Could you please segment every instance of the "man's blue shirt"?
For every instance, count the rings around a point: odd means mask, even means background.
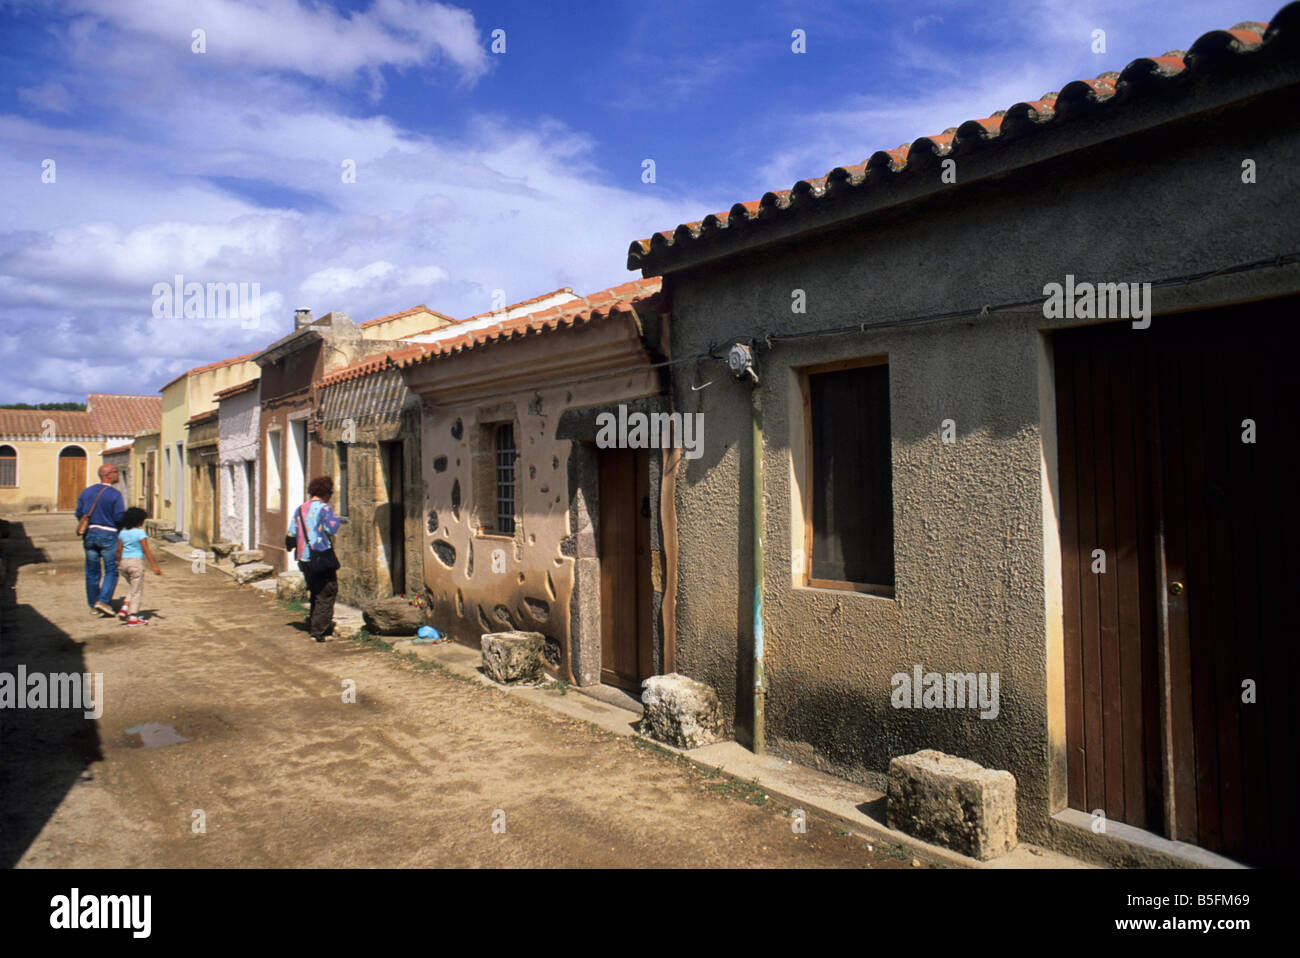
[[[98,525],[117,530],[120,526],[125,510],[124,500],[120,492],[111,485],[96,483],[83,490],[78,497],[75,514],[78,519],[90,513],[90,526]],[[100,497],[92,513],[90,508],[95,502],[96,496]]]

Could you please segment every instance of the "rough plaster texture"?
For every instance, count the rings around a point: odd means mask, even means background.
[[[646,368],[621,376],[565,385],[564,379],[581,377],[580,367],[560,368],[549,378],[533,378],[539,362],[565,362],[566,356],[608,356],[626,370],[640,352],[635,328],[582,329],[471,353],[446,364],[454,369],[442,375],[437,363],[423,384],[418,377],[411,385],[426,397],[422,437],[426,521],[423,534],[425,583],[433,600],[433,624],[463,643],[476,644],[483,633],[524,629],[545,635],[547,667],[565,679],[583,684],[599,681],[599,623],[588,613],[599,606],[599,583],[595,531],[588,517],[570,515],[571,491],[577,478],[569,475],[575,441],[557,437],[557,424],[567,410],[633,400],[659,391],[658,377]],[[496,488],[474,464],[490,425],[504,421],[514,422],[516,450],[516,525],[513,537],[479,530],[494,525]],[[572,615],[575,581],[583,590],[583,614]],[[462,375],[469,394],[455,391],[446,377]],[[572,640],[578,627],[585,639],[576,650]],[[473,401],[455,401],[459,394]]]
[[[245,531],[248,515],[249,494],[246,462],[253,462],[254,503],[260,494],[257,489],[258,428],[260,420],[259,390],[255,387],[249,391],[223,400],[219,404],[218,435],[218,471],[221,501],[221,539],[247,546],[256,545],[256,529],[246,540]]]
[[[1050,329],[1065,325],[1032,308],[924,327],[873,329],[880,322],[1039,297],[1046,282],[1157,280],[1300,250],[1300,172],[1291,160],[1300,142],[1281,97],[1206,121],[1188,122],[1030,167],[999,181],[961,185],[903,210],[881,210],[845,231],[671,275],[674,357],[706,354],[711,344],[807,330],[866,325],[863,330],[760,349],[765,440],[767,737],[776,750],[877,786],[892,757],[932,747],[1014,774],[1022,836],[1049,841],[1049,815],[1065,804],[1060,604],[1054,510],[1054,388],[1050,381]],[[705,413],[704,456],[681,465],[676,492],[680,539],[676,668],[717,688],[726,719],[743,740],[751,728],[750,391],[708,360],[678,368],[673,390],[677,410]],[[894,599],[798,586],[794,552],[801,525],[802,414],[794,369],[802,365],[887,354],[890,368],[896,582]],[[891,676],[919,664],[926,670],[1000,673],[998,719],[982,721],[975,710],[894,709],[890,703]],[[1300,289],[1300,270],[1291,265],[1154,290],[1156,318],[1185,309],[1281,295]],[[1241,156],[1272,172],[1257,184],[1240,183]],[[944,418],[956,420],[956,444],[939,442]],[[790,311],[794,289],[806,291],[807,314]]]

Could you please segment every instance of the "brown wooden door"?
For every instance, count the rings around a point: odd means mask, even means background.
[[[648,458],[643,450],[599,450],[599,541],[601,592],[602,682],[639,692],[641,680],[653,674],[653,656],[650,638],[650,588],[649,487]]]
[[[78,497],[87,484],[87,459],[85,451],[77,447],[67,447],[59,453],[57,507],[58,511],[71,511],[75,510]]]
[[[1298,850],[1289,817],[1297,699],[1288,682],[1297,658],[1283,632],[1282,549],[1296,525],[1284,500],[1281,455],[1289,434],[1290,404],[1282,392],[1287,375],[1282,323],[1297,305],[1293,300],[1155,319],[1150,330],[1134,330],[1128,322],[1055,335],[1065,636],[1069,804],[1249,862],[1274,863]],[[1243,442],[1246,419],[1254,422],[1254,442]],[[1096,571],[1097,549],[1105,553],[1105,572]]]

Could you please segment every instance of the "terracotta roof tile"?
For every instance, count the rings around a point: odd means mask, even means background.
[[[111,455],[132,451],[133,445],[128,443],[123,445],[116,446],[112,448],[105,449],[101,451],[101,456],[105,457]]]
[[[258,376],[240,383],[223,389],[214,394],[215,398],[219,401],[225,400],[249,391],[257,387],[260,381]]]
[[[812,203],[831,202],[856,189],[878,189],[905,174],[925,156],[959,155],[977,143],[1009,139],[1071,121],[1082,108],[1105,104],[1123,94],[1146,95],[1151,81],[1165,83],[1189,74],[1215,73],[1227,58],[1253,55],[1262,49],[1275,48],[1293,53],[1300,30],[1300,3],[1290,3],[1279,11],[1271,23],[1247,22],[1202,35],[1188,51],[1172,50],[1161,56],[1134,60],[1123,71],[1075,81],[1036,100],[1021,102],[987,117],[968,120],[950,130],[927,136],[890,150],[876,152],[863,163],[837,167],[823,177],[797,181],[792,188],[769,191],[758,201],[736,203],[727,213],[716,213],[633,242],[628,251],[627,268],[659,270],[683,252],[743,234],[754,220],[772,218]]]
[[[143,430],[155,430],[161,427],[161,396],[140,396],[90,393],[87,402],[87,412],[102,434],[108,436],[132,436]]]
[[[175,377],[158,390],[161,392],[176,382],[188,376],[194,375],[250,360],[259,353],[254,352],[195,367]]]
[[[664,304],[660,298],[661,282],[657,277],[634,280],[561,305],[548,307],[487,327],[470,330],[461,335],[429,343],[416,344],[409,348],[387,354],[393,367],[406,368],[488,345],[585,325],[643,309],[661,310]]]
[[[47,419],[54,424],[53,438],[60,440],[73,439],[94,440],[102,434],[88,411],[60,411],[0,409],[0,439],[40,439],[45,433]]]

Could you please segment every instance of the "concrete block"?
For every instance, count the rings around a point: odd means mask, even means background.
[[[237,566],[232,574],[235,581],[242,585],[272,576],[275,572],[274,568],[268,564],[262,563],[254,563]]]
[[[240,565],[263,561],[263,554],[261,550],[236,550],[231,553],[231,560],[236,565]]]
[[[890,827],[983,861],[1001,856],[1017,846],[1016,781],[1009,771],[987,769],[972,761],[928,749],[892,759],[888,773],[887,822]]]
[[[301,572],[295,569],[281,573],[276,578],[276,595],[277,599],[288,602],[296,601],[303,602],[308,601],[310,597],[305,577]]]
[[[638,730],[643,734],[679,748],[692,749],[717,742],[723,735],[723,720],[719,700],[714,689],[706,684],[676,673],[654,676],[643,681],[641,699],[645,710]]]
[[[482,665],[486,674],[498,683],[511,684],[543,681],[545,677],[543,661],[545,638],[540,632],[517,632],[486,633],[481,636]]]

